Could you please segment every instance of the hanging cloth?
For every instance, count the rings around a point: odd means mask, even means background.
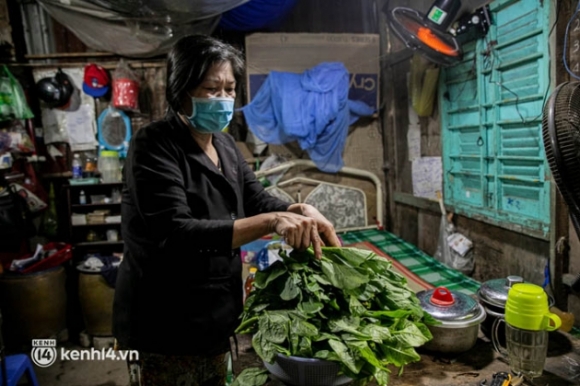
[[[271,71],[251,103],[241,109],[251,131],[261,140],[267,143],[279,145],[293,141],[297,141],[301,148],[307,151],[311,159],[321,171],[335,173],[343,167],[342,155],[348,131],[348,127],[357,121],[359,117],[372,115],[375,111],[365,103],[348,99],[349,85],[349,73],[342,62],[328,62],[317,65],[301,74]]]
[[[291,10],[293,9],[298,0],[252,0],[222,14],[219,24],[219,26],[227,30],[236,31],[253,31],[278,25]]]

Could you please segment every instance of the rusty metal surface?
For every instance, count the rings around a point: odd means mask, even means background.
[[[421,352],[422,361],[405,367],[403,374],[398,377],[397,369],[393,368],[389,386],[478,386],[483,379],[487,379],[488,386],[493,374],[499,371],[510,371],[507,363],[501,356],[494,351],[490,341],[481,334],[476,344],[471,350],[465,353],[453,356],[446,356],[425,352]],[[568,334],[558,332],[551,333],[547,360],[543,376],[525,385],[546,386],[557,386],[580,385],[580,341]],[[234,370],[237,375],[245,368],[252,367],[263,367],[262,363],[251,347],[251,341],[249,336],[238,336],[239,348],[239,357],[234,357]],[[266,386],[281,386],[284,384],[273,379]],[[377,384],[372,382],[368,386],[373,386]]]

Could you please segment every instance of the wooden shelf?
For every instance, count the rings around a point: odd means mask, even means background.
[[[113,183],[106,183],[86,184],[69,184],[68,187],[71,188],[78,188],[85,189],[89,187],[112,187],[121,186],[124,184],[121,182],[115,182]]]
[[[93,203],[89,204],[75,204],[71,205],[71,208],[75,209],[88,208],[101,207],[118,206],[122,204],[120,203]]]
[[[73,244],[73,246],[78,247],[100,246],[117,246],[125,244],[122,240],[120,241],[115,241],[117,242],[109,241],[105,241],[85,242],[81,242]]]
[[[89,224],[85,224],[73,225],[71,226],[75,228],[82,227],[97,227],[116,226],[121,225],[121,222],[116,222],[112,223],[105,223]]]
[[[107,183],[76,185],[70,184],[66,186],[66,194],[69,219],[68,223],[69,241],[74,248],[78,248],[80,254],[90,250],[101,251],[121,250],[124,244],[123,240],[115,241],[107,241],[103,235],[100,236],[99,241],[87,241],[83,234],[95,232],[102,234],[109,229],[116,230],[120,236],[121,221],[115,222],[72,224],[72,214],[86,214],[99,209],[104,210],[116,216],[120,216],[120,212],[121,202],[106,202],[90,203],[90,195],[104,195],[111,197],[113,191],[122,189],[122,182],[116,183]],[[84,190],[88,203],[86,204],[80,204],[78,200],[80,190]]]

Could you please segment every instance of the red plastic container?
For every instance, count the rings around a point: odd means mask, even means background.
[[[72,258],[72,247],[70,244],[54,242],[51,242],[44,245],[43,248],[44,251],[48,251],[56,249],[58,251],[51,255],[27,267],[20,272],[25,274],[30,273],[37,272],[53,268],[62,264]],[[30,258],[31,256],[25,256]]]

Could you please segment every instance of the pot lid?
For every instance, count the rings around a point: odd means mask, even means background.
[[[515,283],[524,283],[523,277],[511,275],[506,278],[494,279],[484,282],[481,286],[477,293],[480,299],[490,304],[504,308],[506,303],[509,290]]]
[[[433,317],[443,324],[437,327],[452,328],[457,328],[466,327],[481,323],[485,317],[485,312],[482,306],[473,298],[461,292],[453,292],[444,287],[436,287],[438,288],[417,293],[417,296],[421,303],[421,307]]]

